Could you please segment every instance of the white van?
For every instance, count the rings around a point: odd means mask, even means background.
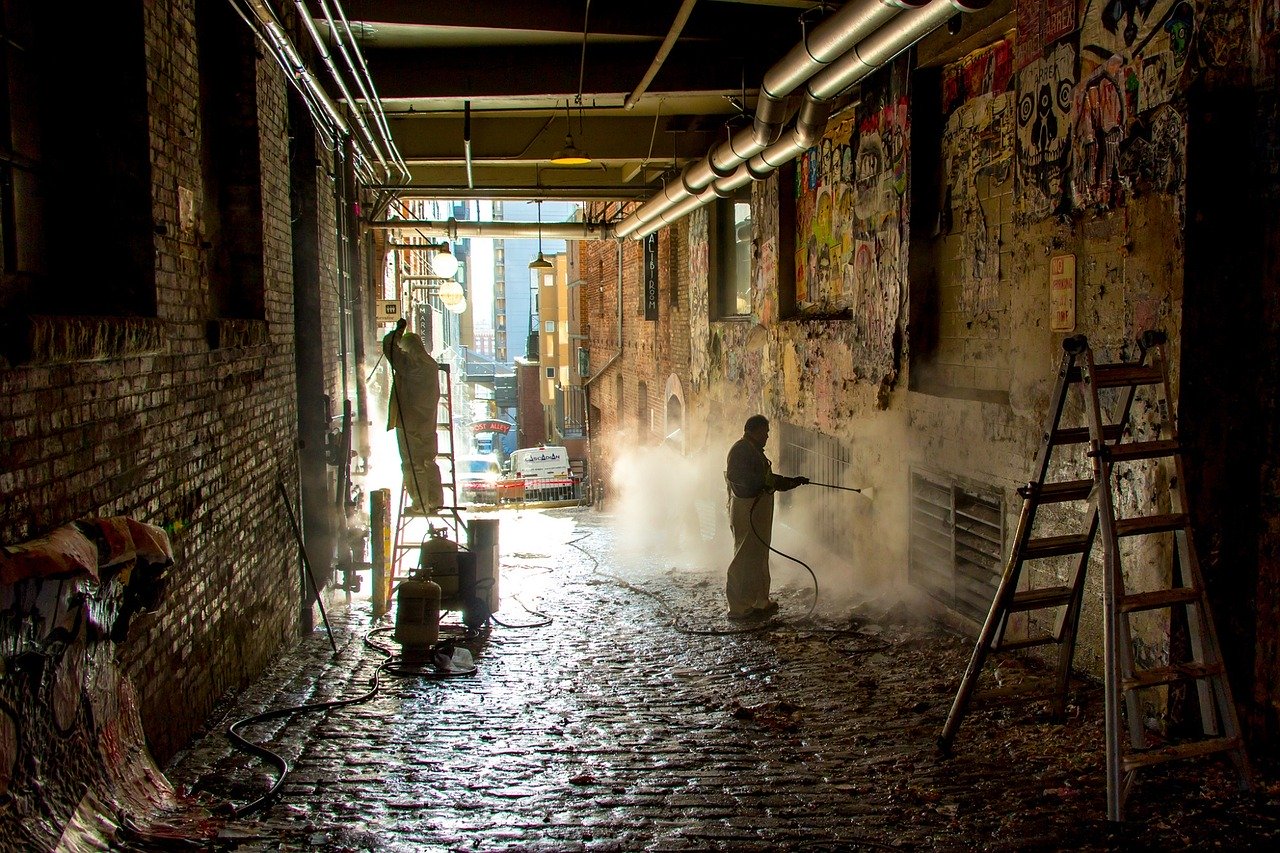
[[[568,479],[570,469],[567,449],[561,446],[539,446],[541,447],[518,449],[512,453],[510,459],[510,470],[512,479]]]
[[[571,475],[567,449],[562,446],[540,446],[536,448],[517,449],[510,456],[510,482],[519,482],[523,484],[524,497],[530,500],[571,500],[577,498],[577,484]]]

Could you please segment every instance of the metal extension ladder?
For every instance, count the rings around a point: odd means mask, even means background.
[[[937,744],[947,754],[969,708],[984,662],[991,653],[1051,644],[1059,645],[1053,689],[1046,696],[1056,717],[1064,713],[1088,562],[1094,541],[1101,535],[1104,559],[1105,722],[1108,820],[1122,821],[1124,803],[1140,768],[1168,761],[1226,752],[1235,765],[1246,788],[1251,775],[1192,537],[1181,451],[1174,418],[1162,332],[1147,331],[1139,341],[1140,355],[1135,362],[1096,364],[1085,336],[1067,339],[1032,481],[1018,490],[1024,501],[1009,555],[991,607]],[[1178,683],[1194,682],[1203,738],[1170,745],[1149,746],[1140,711],[1139,691]],[[1168,665],[1139,670],[1135,666],[1130,619],[1134,613],[1185,607],[1191,659],[1174,662],[1172,645]],[[1171,512],[1117,519],[1112,484],[1115,467],[1152,459],[1165,469]],[[1139,592],[1127,590],[1119,539],[1173,533],[1175,555],[1167,587]],[[1033,535],[1037,511],[1044,504],[1083,501],[1092,504],[1082,533],[1052,536]],[[1130,418],[1138,387],[1150,386],[1161,399],[1168,436],[1151,440],[1134,440]],[[1027,561],[1072,556],[1074,567],[1062,585],[1017,589]],[[1046,482],[1055,448],[1085,448],[1093,478]],[[1082,390],[1086,426],[1065,428],[1060,425],[1069,392],[1077,386]],[[1034,632],[1025,626],[1020,636],[1006,638],[1011,620],[1056,612],[1053,631]],[[1105,418],[1099,391],[1114,388],[1120,395],[1111,408],[1116,417]],[[1127,723],[1127,744],[1120,736]]]
[[[410,507],[407,488],[402,484],[396,520],[389,581],[392,586],[412,575],[418,564],[417,560],[406,560],[406,555],[420,550],[422,543],[427,537],[433,522],[438,522],[446,528],[448,537],[455,542],[462,542],[466,527],[457,498],[457,453],[453,429],[452,378],[450,364],[440,363],[438,367],[440,384],[440,404],[438,408],[437,433],[440,444],[436,457],[438,465],[442,460],[441,471],[445,505],[429,514],[418,508]]]

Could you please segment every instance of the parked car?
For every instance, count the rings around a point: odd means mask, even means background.
[[[486,504],[496,504],[498,500],[497,485],[501,475],[501,469],[496,457],[492,455],[464,455],[458,460],[457,471],[457,486],[459,499],[465,503]]]

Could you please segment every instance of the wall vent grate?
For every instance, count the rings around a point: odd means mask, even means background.
[[[946,477],[920,471],[912,471],[910,495],[910,541],[908,575],[909,582],[922,589],[949,608],[981,624],[989,611],[1002,570],[1003,542],[1003,502],[999,495],[961,485]]]

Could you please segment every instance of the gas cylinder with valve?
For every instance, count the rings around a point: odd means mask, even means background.
[[[394,638],[402,646],[406,657],[429,655],[431,648],[438,642],[441,598],[441,587],[428,577],[425,570],[420,570],[400,584],[397,591],[397,603]]]
[[[433,526],[427,539],[423,541],[421,548],[420,573],[439,585],[441,593],[441,608],[456,609],[460,588],[458,553],[459,547],[457,543],[446,537],[447,529]]]

